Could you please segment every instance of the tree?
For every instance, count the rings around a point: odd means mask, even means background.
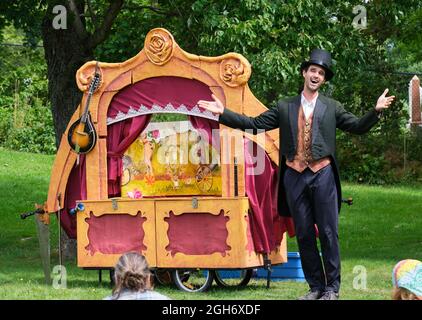
[[[53,3],[48,4],[42,23],[42,36],[48,68],[49,90],[49,94],[52,106],[55,123],[56,137],[59,138],[64,131],[71,115],[72,115],[81,98],[81,94],[75,84],[75,74],[77,69],[86,62],[94,59],[94,49],[107,38],[109,32],[113,22],[120,10],[124,0],[112,1],[105,12],[103,20],[94,31],[90,32],[85,18],[86,10],[89,6],[83,1],[78,2],[71,0],[67,2],[67,10],[69,13],[69,21],[66,29],[62,29],[56,30],[53,26],[53,22],[54,16],[51,14],[53,9]]]
[[[55,143],[55,138],[48,96],[48,84],[46,80],[47,66],[45,62],[43,49],[39,46],[32,48],[21,44],[26,37],[21,30],[17,30],[12,26],[8,26],[3,29],[3,39],[0,54],[0,68],[1,72],[0,79],[0,146],[19,151],[54,154],[56,150]]]
[[[342,101],[350,111],[359,114],[372,107],[378,95],[387,86],[399,98],[388,114],[388,121],[382,122],[382,130],[374,131],[371,135],[382,141],[400,137],[400,128],[405,120],[404,106],[402,102],[406,97],[404,78],[397,81],[392,75],[397,66],[391,59],[387,44],[392,43],[414,61],[420,57],[420,37],[417,32],[413,42],[408,45],[407,33],[402,31],[420,28],[421,4],[419,0],[375,0],[367,2],[360,0],[339,1],[283,0],[278,1],[266,0],[221,1],[217,0],[122,0],[118,1],[96,0],[41,0],[37,6],[32,0],[23,0],[16,2],[0,2],[0,28],[11,22],[26,32],[28,43],[35,44],[42,38],[48,69],[49,90],[57,142],[58,143],[71,115],[80,102],[81,94],[75,85],[75,71],[89,59],[109,62],[124,61],[140,51],[146,32],[155,27],[163,27],[168,29],[182,48],[191,53],[212,56],[220,55],[231,51],[243,54],[251,63],[253,71],[249,84],[257,97],[270,108],[279,99],[296,93],[302,81],[299,71],[300,64],[308,55],[311,49],[318,47],[332,51],[336,63],[334,67],[336,76],[325,89],[327,94]],[[368,27],[361,30],[354,28],[352,23],[356,16],[356,6],[364,6],[367,13]],[[54,29],[53,22],[60,14],[52,10],[62,4],[66,7],[67,29]],[[373,144],[382,148],[383,144]]]
[[[96,19],[89,0],[85,1],[70,0],[65,2],[64,6],[58,7],[62,2],[52,0],[40,2],[37,7],[32,0],[13,3],[1,2],[0,11],[2,15],[2,24],[6,20],[13,22],[15,26],[26,30],[28,43],[36,43],[41,36],[45,52],[45,58],[47,62],[48,94],[51,102],[57,145],[71,116],[80,102],[81,93],[76,86],[75,79],[76,70],[87,61],[94,59],[94,49],[107,38],[114,20],[121,9],[124,0],[111,1],[107,4],[98,2],[98,11],[103,13],[101,18]],[[52,23],[56,17],[55,13],[64,13],[64,17],[59,28]],[[91,26],[87,18],[91,14]],[[58,11],[52,9],[62,8]]]
[[[255,70],[250,84],[259,98],[269,106],[283,96],[295,93],[299,84],[298,69],[301,62],[313,47],[322,47],[335,52],[334,58],[338,61],[335,88],[342,88],[341,84],[350,73],[352,66],[355,74],[368,66],[368,62],[383,59],[382,48],[377,47],[389,37],[397,34],[407,13],[421,5],[416,0],[394,1],[374,1],[367,4],[369,27],[367,32],[361,32],[353,28],[352,21],[355,16],[352,9],[357,5],[362,5],[362,1],[317,1],[305,0],[285,1],[255,0],[235,1],[197,0],[118,0],[114,1],[98,0],[42,0],[36,6],[32,0],[23,0],[16,2],[0,2],[0,28],[7,22],[13,22],[15,26],[26,31],[28,42],[33,44],[42,39],[48,68],[49,94],[51,102],[57,142],[59,142],[71,115],[80,101],[81,95],[75,83],[75,71],[87,61],[95,59],[105,61],[122,61],[134,55],[141,49],[144,36],[153,27],[161,26],[169,29],[182,47],[189,52],[207,55],[217,55],[232,51],[239,52],[247,57]],[[53,25],[62,13],[61,8],[65,9],[66,29],[59,29]]]

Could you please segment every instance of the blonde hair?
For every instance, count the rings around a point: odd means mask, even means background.
[[[392,294],[392,299],[395,300],[418,300],[417,296],[413,293],[407,289],[399,287],[394,287]]]
[[[151,281],[151,274],[146,258],[142,255],[136,252],[130,252],[122,255],[119,259],[115,267],[115,272],[114,276],[115,280],[115,286],[113,290],[113,297],[117,299],[120,295],[122,290],[126,289],[132,291],[143,292],[147,290],[152,290],[153,288]]]

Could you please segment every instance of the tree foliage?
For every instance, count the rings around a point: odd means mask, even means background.
[[[46,66],[42,48],[32,48],[25,46],[16,46],[4,45],[0,53],[0,68],[2,72],[0,79],[0,145],[16,150],[22,151],[44,153],[54,153],[55,149],[54,129],[47,92]],[[13,27],[9,26],[3,29],[2,37],[5,44],[18,44],[23,42],[27,37]]]
[[[339,133],[339,157],[344,168],[353,168],[345,173],[354,179],[380,183],[395,180],[379,173],[399,166],[396,159],[403,156],[404,125],[407,120],[406,107],[408,78],[394,72],[417,64],[421,57],[421,2],[416,0],[386,1],[375,0],[365,3],[360,0],[344,1],[281,0],[277,1],[265,0],[224,1],[210,0],[136,0],[114,1],[98,0],[40,1],[36,4],[31,0],[22,0],[18,2],[0,2],[0,28],[11,23],[26,33],[26,43],[34,45],[42,39],[45,47],[50,85],[50,98],[57,135],[62,133],[65,120],[55,115],[61,111],[53,92],[60,89],[51,86],[54,75],[52,67],[67,57],[80,56],[62,68],[70,79],[87,58],[108,62],[123,61],[135,55],[142,49],[145,36],[151,28],[163,27],[169,30],[183,49],[194,54],[214,56],[234,51],[243,55],[251,62],[253,71],[249,84],[255,95],[270,108],[277,100],[297,93],[302,82],[299,66],[313,48],[325,48],[333,53],[335,78],[324,88],[325,93],[342,102],[351,111],[359,115],[373,107],[377,98],[387,86],[397,97],[397,101],[385,115],[385,120],[365,138],[358,138]],[[71,35],[63,33],[63,37],[47,38],[49,23],[54,17],[52,10],[53,6],[64,3],[68,9],[68,23]],[[355,6],[363,6],[367,14],[367,28],[357,29],[352,25],[357,15]],[[75,45],[66,46],[67,54],[60,57],[50,56],[54,50],[63,50],[63,41],[74,41]],[[73,77],[61,87],[77,92]],[[67,115],[75,105],[69,104]],[[422,157],[418,152],[411,157]],[[75,93],[70,100],[77,101]]]

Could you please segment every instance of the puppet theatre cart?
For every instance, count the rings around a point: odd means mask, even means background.
[[[135,250],[145,255],[151,268],[159,275],[167,272],[181,289],[188,291],[205,291],[214,279],[223,286],[228,283],[222,270],[240,270],[239,284],[246,284],[253,268],[287,262],[287,255],[285,233],[291,224],[277,213],[278,130],[252,135],[220,125],[217,116],[198,107],[197,100],[210,100],[213,93],[234,111],[250,116],[256,116],[267,109],[253,96],[247,84],[252,68],[242,55],[231,53],[216,57],[197,56],[183,51],[166,29],[158,28],[150,31],[146,36],[144,47],[135,57],[120,63],[88,62],[76,72],[77,85],[84,95],[63,136],[53,165],[46,209],[47,213],[59,213],[62,227],[69,237],[77,239],[77,263],[80,268],[112,268],[123,253]],[[89,130],[90,144],[87,148],[72,145],[75,123],[84,123]],[[204,283],[196,284],[194,279],[198,273],[204,275]]]

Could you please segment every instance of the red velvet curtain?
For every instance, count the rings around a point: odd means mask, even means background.
[[[132,117],[136,117],[140,114],[151,113],[180,113],[197,115],[206,118],[217,120],[216,115],[213,115],[208,111],[199,108],[196,103],[200,100],[211,100],[212,93],[207,85],[197,80],[175,77],[164,76],[145,79],[123,89],[117,94],[113,98],[110,104],[107,115],[108,119],[108,123],[117,122]]]
[[[188,116],[189,120],[194,128],[198,130],[200,130],[199,131],[201,135],[201,131],[207,136],[209,145],[212,145],[219,153],[220,151],[220,145],[219,126],[219,122],[208,119],[195,116]]]
[[[246,194],[249,200],[250,206],[252,211],[249,217],[250,221],[250,225],[255,251],[262,253],[269,253],[275,249],[280,243],[283,237],[283,233],[287,231],[290,236],[294,236],[294,228],[292,219],[281,217],[278,213],[277,207],[278,195],[278,167],[271,161],[269,157],[256,143],[245,138],[244,143],[245,165],[245,180]],[[263,171],[259,166],[264,166]]]
[[[79,163],[74,166],[69,176],[65,194],[64,204],[64,208],[61,212],[61,224],[68,237],[72,239],[76,239],[76,216],[69,214],[70,209],[74,208],[76,204],[76,201],[83,200],[87,199],[86,192],[86,180],[85,159],[85,155],[80,155]]]
[[[121,180],[123,168],[122,157],[127,148],[131,145],[146,127],[151,119],[151,115],[143,115],[118,122],[108,126],[107,146],[108,180],[108,197],[117,197],[121,196]]]

